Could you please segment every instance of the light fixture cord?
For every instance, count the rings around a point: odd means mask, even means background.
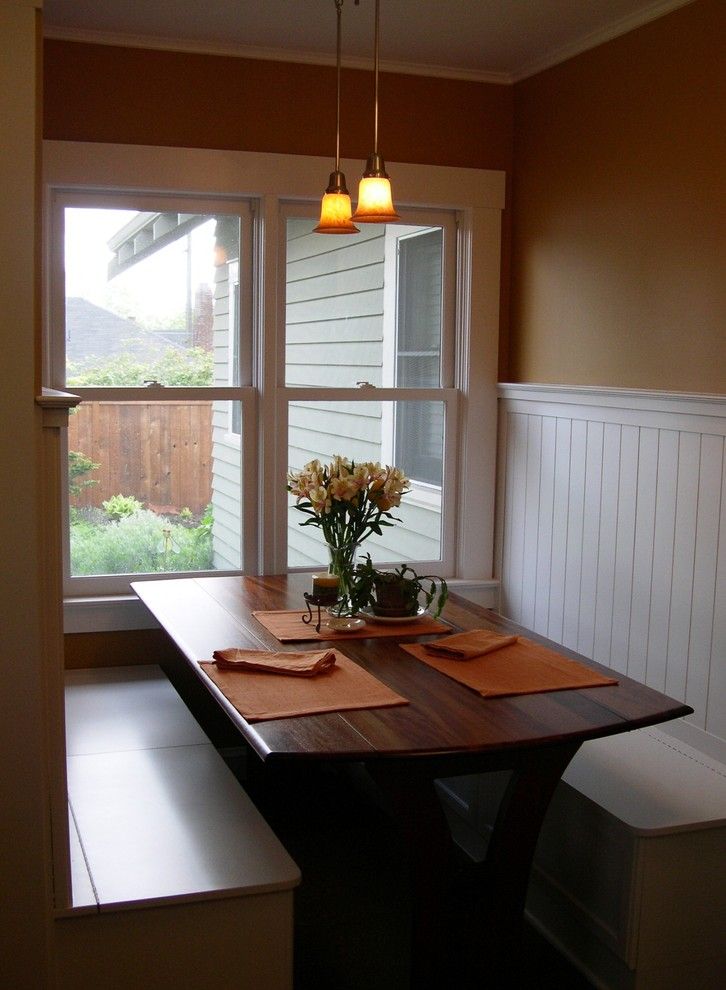
[[[375,0],[374,46],[374,152],[377,157],[378,151],[378,100],[379,68],[379,0]],[[354,0],[355,5],[359,5],[360,0]]]
[[[336,172],[340,172],[340,104],[341,82],[341,51],[342,29],[342,12],[343,0],[335,0],[336,13],[337,17],[337,35],[336,54],[337,76],[336,136],[336,155],[335,168]]]
[[[375,20],[374,43],[374,151],[377,156],[378,150],[378,94],[379,72],[379,0],[375,0]]]

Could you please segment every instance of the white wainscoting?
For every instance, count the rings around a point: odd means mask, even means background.
[[[531,629],[691,705],[695,725],[726,739],[726,397],[628,390],[527,385],[500,385],[497,544],[497,573],[501,581],[501,612]]]

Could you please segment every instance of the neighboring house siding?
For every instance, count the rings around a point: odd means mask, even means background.
[[[287,386],[354,387],[359,380],[381,386],[384,360],[383,335],[385,228],[374,226],[351,238],[323,237],[312,234],[310,218],[288,218],[286,313],[286,382]],[[289,409],[289,466],[297,469],[316,457],[325,463],[338,453],[357,461],[382,461],[391,441],[384,443],[381,403],[329,402],[291,402]],[[225,404],[214,404],[213,439],[214,564],[217,569],[240,568],[239,545],[240,452],[238,437],[230,433],[230,416]],[[392,532],[366,542],[366,549],[375,550],[376,559],[436,559],[439,554],[440,512],[410,496],[397,514],[403,519]],[[226,265],[218,275],[214,303],[215,384],[228,384],[229,285]],[[303,517],[290,505],[288,563],[292,568],[323,564],[326,554],[318,528],[298,526]]]
[[[213,471],[212,476],[213,534],[214,568],[219,569],[237,569],[241,566],[240,545],[241,532],[240,511],[240,449],[235,437],[231,436],[226,428],[228,423],[228,404],[216,402],[213,415]]]
[[[382,342],[384,233],[382,228],[365,229],[353,237],[324,237],[310,233],[310,219],[288,218],[286,339],[287,385],[352,387],[361,379],[378,386],[381,382]]]
[[[240,501],[241,493],[240,454],[240,438],[232,429],[230,402],[214,402],[212,428],[212,486],[214,567],[219,570],[241,568],[240,544],[241,524]],[[213,312],[214,385],[229,385],[230,349],[230,286],[228,265],[222,265],[216,272]]]
[[[289,218],[288,223],[286,335],[286,384],[353,387],[362,380],[381,385],[383,325],[384,227],[364,228],[356,237],[322,237],[311,233],[309,219]],[[337,452],[356,460],[381,460],[381,404],[315,403],[291,403],[289,409],[289,466],[298,469],[314,457],[326,462]],[[289,566],[316,565],[324,560],[322,537],[318,528],[298,526],[303,517],[292,507],[289,514],[288,557]]]

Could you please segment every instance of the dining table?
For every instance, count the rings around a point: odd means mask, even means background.
[[[527,888],[535,849],[547,806],[566,768],[583,742],[690,715],[692,708],[525,628],[452,592],[437,623],[428,614],[410,623],[381,623],[369,615],[361,628],[347,633],[330,629],[323,609],[318,632],[315,609],[310,620],[304,596],[310,589],[310,575],[294,573],[279,575],[227,575],[135,580],[130,586],[171,639],[197,677],[265,767],[283,764],[290,770],[319,760],[362,766],[400,830],[409,865],[411,912],[411,987],[506,985],[519,949]],[[483,629],[516,639],[535,656],[552,657],[594,678],[592,685],[485,690],[460,681],[458,667],[424,660],[427,644],[443,642],[456,633]],[[463,856],[455,843],[435,782],[443,779],[508,770],[507,782],[488,835],[484,858],[476,862]],[[301,678],[247,673],[218,671],[213,654],[233,649],[280,654],[334,649],[340,672],[303,679],[308,709],[297,713],[275,699]],[[342,684],[344,675],[366,680],[373,693],[362,707],[347,706],[345,701],[318,702],[337,676]],[[251,712],[239,698],[252,683],[262,683],[268,707]]]

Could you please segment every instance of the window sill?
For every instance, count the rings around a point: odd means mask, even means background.
[[[145,606],[133,595],[118,596],[90,597],[66,599],[63,606],[65,634],[160,628]],[[484,607],[497,609],[499,600],[499,582],[495,580],[452,579],[448,582],[450,590]]]
[[[64,633],[106,632],[152,628],[158,628],[158,624],[145,607],[134,595],[90,597],[67,599],[63,603]]]

